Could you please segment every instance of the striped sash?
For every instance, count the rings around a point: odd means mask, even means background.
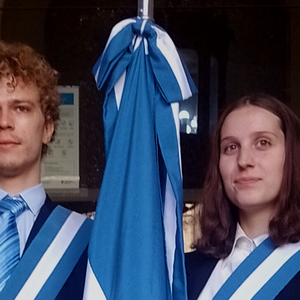
[[[90,232],[93,221],[82,215],[59,206],[57,206],[45,223],[23,256],[2,292],[0,294],[0,298],[7,300],[31,300],[33,299],[40,300],[44,299],[51,300],[55,298],[71,273],[85,249],[89,241]]]
[[[214,300],[225,300],[223,299],[237,300],[244,299],[242,300],[252,299],[259,300],[274,299],[286,285],[300,270],[300,242],[292,244],[287,244],[277,248],[276,249],[270,239],[268,238],[255,249],[240,265],[232,274],[222,286],[213,299]]]

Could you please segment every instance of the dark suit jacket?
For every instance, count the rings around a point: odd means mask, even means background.
[[[200,293],[204,287],[219,259],[209,257],[198,251],[194,251],[185,255],[185,259],[187,279],[188,299],[191,300],[197,300]],[[300,271],[295,276],[275,298],[277,300],[300,300]],[[272,300],[270,299],[264,299],[267,300]],[[211,300],[210,298],[206,300]]]
[[[87,248],[82,255],[73,271],[58,295],[55,300],[82,300],[84,287],[85,278],[87,262]],[[53,210],[57,205],[52,202],[48,196],[47,197],[45,203],[42,207],[40,212],[37,218],[31,231],[27,242],[25,248],[25,252],[28,247],[49,216]]]

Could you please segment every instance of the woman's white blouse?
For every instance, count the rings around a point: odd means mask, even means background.
[[[229,256],[224,259],[220,259],[215,267],[204,288],[200,294],[197,300],[211,300],[215,295],[220,288],[227,279],[244,259],[261,243],[269,236],[264,234],[252,240],[246,236],[246,235],[239,224],[237,226],[236,235],[233,247],[231,252]]]

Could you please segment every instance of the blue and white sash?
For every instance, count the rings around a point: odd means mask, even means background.
[[[277,248],[273,244],[269,238],[268,238],[251,253],[232,274],[223,285],[214,297],[213,300],[225,300],[223,299],[237,300],[244,299],[242,300],[252,299],[259,300],[274,299],[286,285],[300,270],[300,242],[292,244],[287,244]]]
[[[55,299],[64,284],[74,268],[88,243],[92,224],[92,220],[88,219],[82,215],[59,206],[57,206],[45,223],[23,256],[11,277],[0,294],[0,299],[11,300],[30,300],[34,299],[39,300],[50,300]]]

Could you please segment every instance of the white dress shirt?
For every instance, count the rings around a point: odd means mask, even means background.
[[[237,227],[235,239],[232,250],[228,257],[219,260],[207,282],[204,288],[200,294],[197,300],[211,300],[215,295],[220,288],[227,279],[244,259],[261,243],[269,236],[264,234],[252,240],[246,236],[240,225],[238,223]]]
[[[27,240],[34,223],[40,211],[40,210],[44,203],[46,198],[46,194],[43,186],[41,183],[24,191],[19,194],[24,200],[27,204],[29,208],[17,217],[16,221],[19,234],[20,242],[20,256],[23,253],[25,246]],[[0,188],[0,201],[9,194]],[[13,197],[18,195],[9,195]]]

